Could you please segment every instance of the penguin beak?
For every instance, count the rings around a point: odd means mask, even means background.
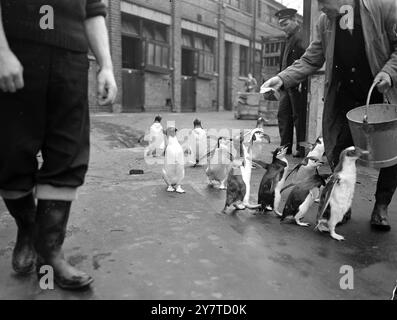
[[[270,136],[264,133],[263,132],[261,136],[264,140],[268,141],[269,145],[271,142]]]

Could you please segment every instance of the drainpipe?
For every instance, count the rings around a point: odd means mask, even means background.
[[[217,59],[217,102],[217,111],[224,111],[224,106],[225,78],[225,24],[224,17],[225,19],[224,10],[224,5],[223,0],[219,0],[218,5],[218,20],[217,18],[218,26]]]
[[[256,40],[256,36],[257,16],[257,1],[259,0],[254,0],[252,1],[253,5],[253,19],[252,34],[252,38],[251,43],[252,41],[250,64],[250,71],[255,77],[255,60]]]
[[[172,112],[181,112],[181,47],[181,6],[180,1],[176,0],[170,0],[171,6],[171,60],[172,58],[171,67],[171,94]]]

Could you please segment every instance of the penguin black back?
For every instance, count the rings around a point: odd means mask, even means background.
[[[285,170],[288,164],[278,157],[285,155],[286,147],[278,147],[273,153],[273,159],[271,164],[265,164],[260,161],[253,161],[254,163],[259,165],[267,170],[262,178],[259,189],[258,194],[258,204],[261,204],[263,210],[267,210],[267,207],[273,207],[275,198],[275,188],[282,178]]]
[[[300,206],[305,200],[313,188],[319,188],[326,185],[326,181],[325,180],[326,176],[317,174],[316,175],[309,177],[301,182],[297,185],[295,185],[288,197],[285,207],[283,211],[283,215],[281,219],[282,221],[286,218],[290,216],[295,216],[299,211]]]
[[[245,196],[246,192],[246,186],[241,174],[235,174],[235,170],[236,169],[232,168],[229,173],[227,183],[226,201],[225,206],[229,206],[233,204],[233,203],[237,201],[241,201],[242,202]]]

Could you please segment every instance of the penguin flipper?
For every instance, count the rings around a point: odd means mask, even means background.
[[[304,160],[300,163],[295,166],[288,174],[286,178],[287,181],[288,179],[292,174],[296,172],[297,173],[301,167],[306,163],[304,162],[306,159]]]
[[[332,175],[329,181],[323,191],[323,193],[321,197],[321,202],[319,208],[317,219],[317,221],[318,221],[324,218],[324,214],[326,211],[330,202],[331,198],[331,197],[336,186],[339,182],[341,178],[337,175]]]
[[[280,193],[283,193],[284,191],[296,186],[296,184],[290,184],[281,189]]]

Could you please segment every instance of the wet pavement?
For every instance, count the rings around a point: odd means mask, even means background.
[[[185,194],[168,193],[161,177],[161,165],[147,165],[143,157],[143,147],[137,141],[155,116],[151,114],[104,114],[92,116],[92,142],[91,163],[85,186],[80,189],[79,198],[74,204],[64,248],[70,262],[90,273],[96,279],[91,290],[84,292],[66,292],[59,289],[44,291],[39,288],[36,276],[18,277],[12,271],[10,261],[16,233],[15,224],[0,202],[0,299],[305,299],[390,299],[397,277],[397,196],[390,207],[391,233],[380,233],[370,230],[369,223],[377,175],[375,170],[360,168],[351,222],[338,228],[338,232],[346,237],[346,242],[337,242],[328,236],[312,230],[318,208],[315,204],[305,218],[313,226],[305,228],[290,224],[282,224],[273,214],[259,215],[249,209],[233,215],[222,215],[226,192],[207,187],[204,168],[187,168],[184,183]],[[163,114],[163,122],[175,120],[178,128],[189,128],[196,117],[201,118],[205,128],[254,128],[255,121],[234,120],[232,112],[197,114]],[[354,268],[354,290],[340,289],[340,270],[345,264]],[[258,186],[264,170],[257,169],[252,172],[251,202],[256,202]],[[277,127],[267,127],[273,143],[265,147],[268,154],[279,143]],[[144,175],[129,175],[130,169],[144,169]]]

